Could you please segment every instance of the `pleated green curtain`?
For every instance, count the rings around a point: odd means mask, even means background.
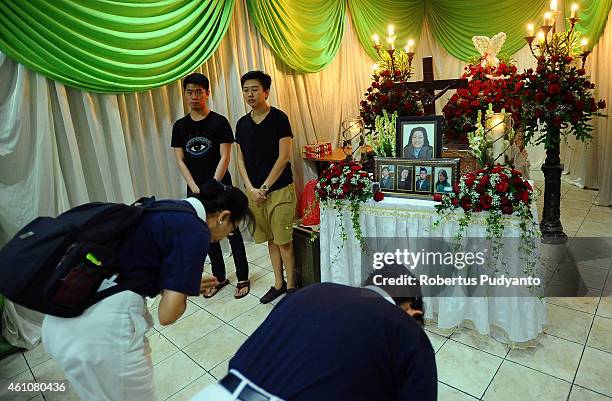
[[[506,0],[432,0],[425,2],[426,8],[426,17],[434,37],[452,56],[461,60],[466,60],[478,54],[472,43],[472,36],[482,35],[491,37],[499,32],[507,33],[507,39],[503,48],[503,52],[513,54],[525,46],[526,25],[530,22],[537,24],[542,18],[543,14],[549,7],[549,0],[526,1]]]
[[[578,16],[580,19],[576,26],[576,29],[581,32],[583,36],[589,39],[588,47],[591,48],[596,44],[606,25],[608,16],[612,5],[612,0],[584,0],[577,2],[580,8],[579,9]],[[567,16],[571,16],[571,1],[566,1],[564,9]]]
[[[149,89],[171,83],[198,67],[216,50],[228,27],[235,0],[164,0],[150,1],[128,0],[0,0],[0,49],[8,56],[36,71],[68,85],[93,92],[131,92]]]
[[[297,72],[308,73],[316,72],[321,70],[332,61],[340,46],[344,30],[346,4],[344,0],[311,0],[307,1],[285,0],[246,0],[249,13],[259,31],[274,52],[284,63]]]
[[[410,38],[417,43],[421,34],[424,11],[423,0],[382,0],[378,1],[366,0],[348,0],[349,10],[360,42],[368,54],[375,59],[379,59],[374,48],[373,35],[378,35],[381,42],[384,46],[388,46],[386,42],[388,25],[393,25],[397,36],[395,43],[396,48],[404,48]]]

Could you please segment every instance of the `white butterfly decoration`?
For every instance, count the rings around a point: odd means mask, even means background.
[[[472,41],[477,50],[479,51],[483,59],[482,64],[483,66],[488,65],[496,65],[499,63],[499,59],[496,57],[499,52],[503,46],[506,40],[506,35],[503,31],[490,38],[485,36],[476,36],[472,37]]]

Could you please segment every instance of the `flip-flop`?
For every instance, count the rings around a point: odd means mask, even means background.
[[[208,294],[202,294],[203,297],[209,299],[207,298],[211,298],[215,295],[224,287],[230,283],[228,278],[226,280],[217,284],[213,289],[214,292],[212,292]]]
[[[235,293],[234,298],[236,299],[240,299],[244,297],[249,294],[250,290],[250,280],[245,280],[247,281],[238,282],[236,285],[237,290],[239,290],[243,288],[247,288],[247,292],[241,295],[236,295]]]

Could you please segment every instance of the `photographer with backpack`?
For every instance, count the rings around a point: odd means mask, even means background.
[[[181,201],[158,201],[158,210],[143,215],[117,247],[114,256],[104,264],[112,264],[117,273],[117,286],[125,281],[138,284],[104,299],[87,308],[80,316],[69,318],[46,315],[42,329],[42,341],[46,350],[60,366],[82,400],[97,401],[157,400],[154,389],[151,355],[145,334],[153,325],[144,296],[153,297],[162,294],[158,310],[159,322],[164,326],[174,322],[185,312],[187,296],[196,296],[217,284],[216,278],[202,278],[203,266],[209,248],[201,245],[217,241],[237,231],[240,223],[250,225],[253,219],[248,207],[248,199],[239,189],[211,181],[201,186],[200,193]],[[173,205],[187,208],[187,213],[172,209]],[[107,281],[103,286],[115,285]]]

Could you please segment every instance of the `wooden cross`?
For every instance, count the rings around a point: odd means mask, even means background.
[[[433,61],[433,57],[425,57],[422,59],[423,67],[423,80],[416,82],[396,82],[395,84],[403,87],[414,93],[419,97],[423,104],[425,115],[435,115],[435,101],[450,89],[459,89],[468,87],[468,83],[467,79],[458,79],[434,80]],[[437,95],[435,91],[440,91]]]

